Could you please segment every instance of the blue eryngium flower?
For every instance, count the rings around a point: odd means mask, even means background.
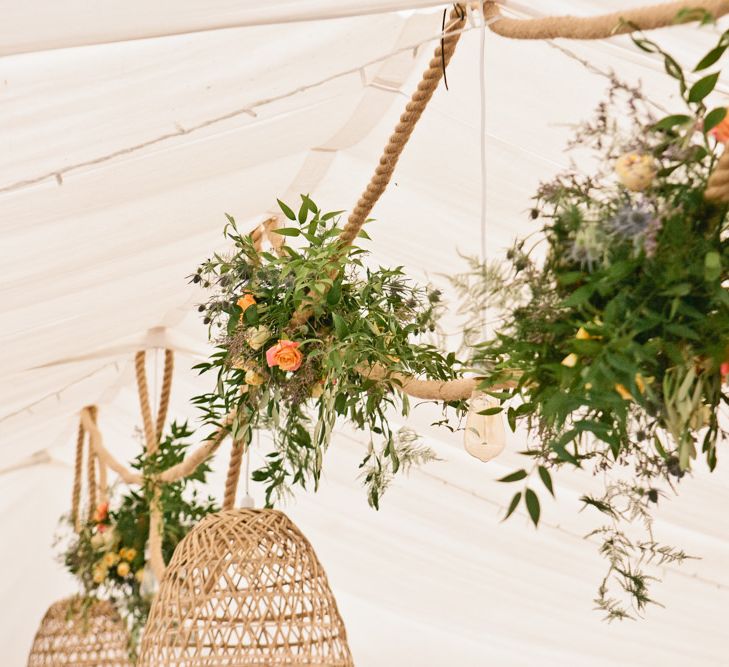
[[[569,259],[574,262],[579,264],[584,271],[585,268],[588,272],[592,272],[597,264],[601,263],[605,255],[606,249],[606,240],[604,234],[595,223],[586,223],[576,231],[569,254]]]

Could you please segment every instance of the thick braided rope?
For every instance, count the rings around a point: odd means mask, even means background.
[[[166,569],[162,549],[163,516],[159,504],[161,492],[160,486],[156,485],[153,492],[153,496],[150,502],[149,533],[148,539],[149,553],[149,562],[152,570],[158,581],[161,581]]]
[[[189,475],[202,463],[210,457],[218,448],[229,432],[230,428],[234,421],[237,413],[234,409],[225,418],[220,428],[198,447],[195,451],[190,454],[181,462],[169,468],[156,476],[156,480],[163,482],[168,482],[176,480]]]
[[[501,36],[516,39],[538,40],[560,38],[590,40],[609,38],[614,35],[632,32],[636,30],[650,30],[675,25],[678,13],[682,10],[693,9],[705,9],[717,18],[729,12],[729,0],[692,0],[666,3],[619,11],[592,17],[577,17],[573,16],[549,17],[534,19],[516,19],[506,18],[501,15],[497,3],[490,1],[484,3],[484,14],[491,31]]]
[[[238,441],[233,443],[226,481],[223,504],[222,508],[226,510],[234,507],[237,490],[240,477],[241,464],[246,447],[245,441]]]
[[[103,461],[96,455],[96,459],[98,464],[98,473],[99,477],[98,482],[99,502],[108,502],[108,490],[107,467]]]
[[[157,415],[156,430],[156,443],[160,442],[162,437],[170,401],[172,379],[174,368],[174,352],[169,349],[165,349],[165,358],[163,380],[159,401],[159,407]]]
[[[81,420],[85,430],[89,435],[91,447],[98,458],[109,468],[119,475],[120,478],[127,484],[140,484],[144,481],[141,475],[131,470],[119,462],[106,448],[103,443],[103,438],[101,433],[91,416],[90,411],[90,407],[82,408],[81,415]]]
[[[148,452],[154,452],[156,449],[155,434],[155,428],[153,424],[146,377],[145,363],[146,351],[138,351],[135,356],[135,371],[141,415],[142,415],[146,446]]]
[[[87,483],[88,505],[88,520],[92,521],[96,511],[97,504],[96,467],[96,453],[90,438],[89,440],[87,464]],[[96,406],[89,406],[88,410],[91,421],[96,425],[97,411]]]
[[[709,178],[704,195],[706,200],[718,203],[729,203],[729,151],[725,145],[725,149]]]
[[[422,114],[437,88],[439,83],[460,39],[462,29],[466,21],[466,14],[462,6],[456,5],[451,12],[448,24],[443,33],[442,43],[437,47],[415,91],[411,97],[384,149],[374,173],[351,213],[339,237],[344,246],[350,245],[360,232],[374,206],[384,192],[391,179],[400,156]],[[294,312],[288,327],[291,332],[305,324],[314,312],[310,305],[300,307]],[[309,294],[310,299],[321,298],[320,293]],[[330,272],[330,277],[334,278],[338,272],[338,267]]]
[[[210,436],[194,451],[187,455],[183,461],[153,477],[153,479],[163,482],[170,482],[178,480],[193,473],[195,469],[215,452],[228,434],[235,417],[235,411],[227,415],[220,428]],[[83,408],[81,418],[85,429],[90,435],[92,445],[97,456],[127,484],[140,484],[144,481],[141,475],[131,470],[118,461],[108,450],[104,445],[102,435],[98,428],[92,422],[87,412],[88,408]]]
[[[442,44],[437,47],[430,62],[388,141],[372,177],[351,213],[345,226],[342,230],[340,237],[344,244],[351,244],[357,236],[376,203],[384,192],[390,181],[400,156],[422,114],[437,88],[451,59],[461,35],[461,31],[466,21],[465,11],[457,5],[451,12],[448,24],[443,34]]]
[[[73,484],[71,510],[71,521],[76,533],[80,533],[81,525],[79,514],[82,480],[83,453],[85,437],[85,431],[81,419],[79,423],[75,456],[74,477]]]

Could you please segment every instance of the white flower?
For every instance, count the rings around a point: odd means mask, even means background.
[[[266,342],[271,336],[271,331],[264,325],[260,325],[256,327],[250,327],[246,332],[246,336],[249,346],[254,350],[260,350]]]

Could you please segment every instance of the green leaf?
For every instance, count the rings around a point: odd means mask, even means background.
[[[251,325],[258,325],[259,321],[259,316],[256,304],[250,306],[244,311],[243,316],[245,322]]]
[[[707,133],[723,121],[727,113],[727,109],[724,107],[718,107],[709,112],[704,118],[703,127],[703,132]]]
[[[510,483],[514,482],[519,481],[527,477],[527,472],[523,469],[519,470],[509,474],[504,477],[497,480],[499,482],[506,483]]]
[[[540,505],[538,497],[531,489],[527,489],[525,493],[525,501],[528,512],[535,526],[538,526],[540,515]]]
[[[704,276],[707,282],[711,282],[715,281],[721,276],[722,268],[721,257],[717,251],[708,251],[705,257],[704,266]]]
[[[518,416],[515,410],[511,407],[509,407],[507,413],[507,420],[512,432],[516,432],[516,420]]]
[[[729,44],[720,44],[708,52],[699,62],[693,70],[695,72],[708,68],[718,61],[722,56],[726,50]]]
[[[688,96],[688,102],[699,102],[712,92],[719,78],[720,72],[716,72],[700,79],[690,88]]]
[[[540,465],[538,468],[538,472],[541,479],[543,483],[553,497],[555,496],[554,492],[553,487],[551,476],[549,472],[545,467]]]
[[[292,209],[285,204],[281,200],[277,199],[278,204],[281,209],[286,217],[291,220],[296,220],[296,216]]]
[[[493,415],[497,414],[503,411],[503,407],[491,407],[478,412],[477,414],[486,416]]]
[[[561,304],[565,307],[574,307],[582,305],[588,302],[593,293],[595,288],[591,285],[583,285],[575,290],[570,296],[565,299]]]
[[[279,228],[271,231],[275,233],[285,236],[290,236],[292,237],[299,236],[302,232],[297,228]]]
[[[512,498],[507,510],[507,512],[502,521],[504,521],[510,517],[513,513],[517,507],[520,501],[522,496],[522,492],[517,492]]]
[[[683,114],[676,114],[667,116],[655,123],[651,128],[655,130],[667,130],[672,128],[677,125],[682,125],[691,121],[693,117]]]
[[[336,305],[340,301],[342,292],[342,279],[338,278],[333,284],[327,295],[327,303],[332,306]]]
[[[336,333],[339,338],[342,339],[346,337],[348,333],[348,328],[346,323],[342,317],[336,313],[332,315]]]

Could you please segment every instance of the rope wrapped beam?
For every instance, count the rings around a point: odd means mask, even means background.
[[[651,30],[676,25],[679,11],[699,9],[708,11],[716,18],[729,13],[729,0],[695,0],[688,2],[684,1],[672,2],[619,11],[592,17],[561,16],[530,19],[513,19],[502,16],[497,2],[489,1],[484,3],[484,15],[491,31],[503,37],[526,40],[541,40],[559,38],[587,40],[605,39],[618,34],[630,33],[636,30]]]

